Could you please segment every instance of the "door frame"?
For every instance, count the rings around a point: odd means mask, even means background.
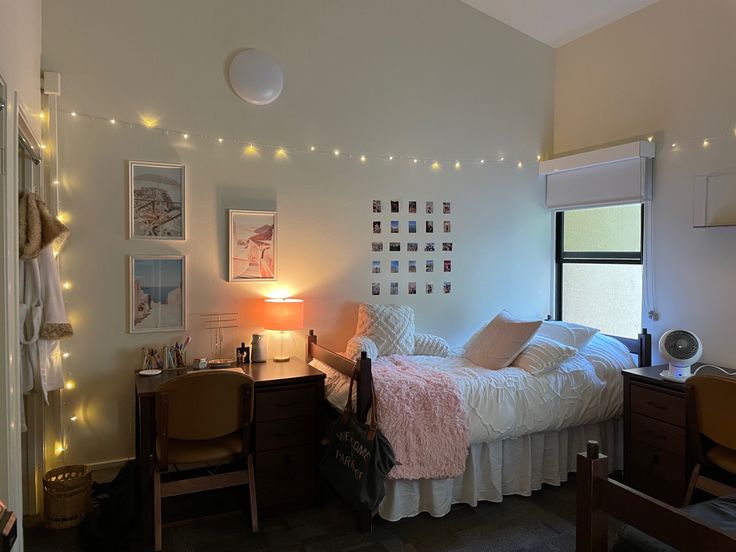
[[[22,395],[20,381],[19,310],[18,282],[19,278],[18,231],[18,185],[17,160],[19,105],[17,92],[11,91],[0,67],[0,97],[5,105],[0,114],[0,210],[3,214],[3,221],[0,225],[0,315],[5,330],[0,338],[0,496],[17,515],[18,534],[16,550],[23,550],[23,532],[22,521],[24,508],[23,501],[21,437],[21,407]]]

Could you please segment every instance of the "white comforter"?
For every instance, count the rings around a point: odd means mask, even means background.
[[[449,357],[413,356],[412,360],[440,370],[452,376],[464,396],[471,444],[517,437],[533,433],[555,431],[571,427],[601,422],[621,415],[623,387],[621,370],[635,367],[631,354],[621,343],[605,335],[597,334],[579,354],[561,365],[559,369],[536,377],[514,366],[495,371],[483,368],[462,357],[456,356]],[[325,390],[327,399],[340,411],[346,403],[349,379],[341,373],[314,359],[311,364],[327,374]]]

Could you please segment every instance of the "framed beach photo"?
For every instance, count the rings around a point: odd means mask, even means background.
[[[274,211],[255,211],[229,210],[229,281],[234,282],[259,281],[276,281],[276,249],[277,215]]]
[[[131,256],[129,258],[130,282],[130,300],[129,329],[130,333],[137,333],[184,330],[186,325],[186,294],[185,281],[186,269],[184,256]]]
[[[185,165],[178,164],[135,161],[129,161],[129,239],[181,240],[185,240]]]

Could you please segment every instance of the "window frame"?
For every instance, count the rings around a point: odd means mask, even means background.
[[[638,252],[626,252],[620,251],[616,252],[606,251],[599,252],[591,251],[564,251],[564,216],[566,211],[559,211],[555,213],[555,287],[554,308],[556,320],[562,320],[563,292],[563,269],[566,264],[644,265],[645,204],[641,203],[640,208],[640,247]]]

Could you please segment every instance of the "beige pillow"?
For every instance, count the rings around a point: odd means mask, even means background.
[[[538,333],[540,336],[544,336],[579,350],[585,347],[592,338],[600,330],[593,328],[568,322],[556,321],[544,321],[541,328]]]
[[[358,319],[355,336],[367,336],[376,344],[378,356],[385,356],[394,354],[405,355],[414,355],[415,341],[415,313],[411,307],[403,305],[389,305],[366,303],[358,305]]]
[[[472,337],[466,346],[465,357],[480,366],[491,369],[500,369],[508,366],[530,342],[541,325],[543,321],[522,321],[515,318],[504,309],[490,322]]]

